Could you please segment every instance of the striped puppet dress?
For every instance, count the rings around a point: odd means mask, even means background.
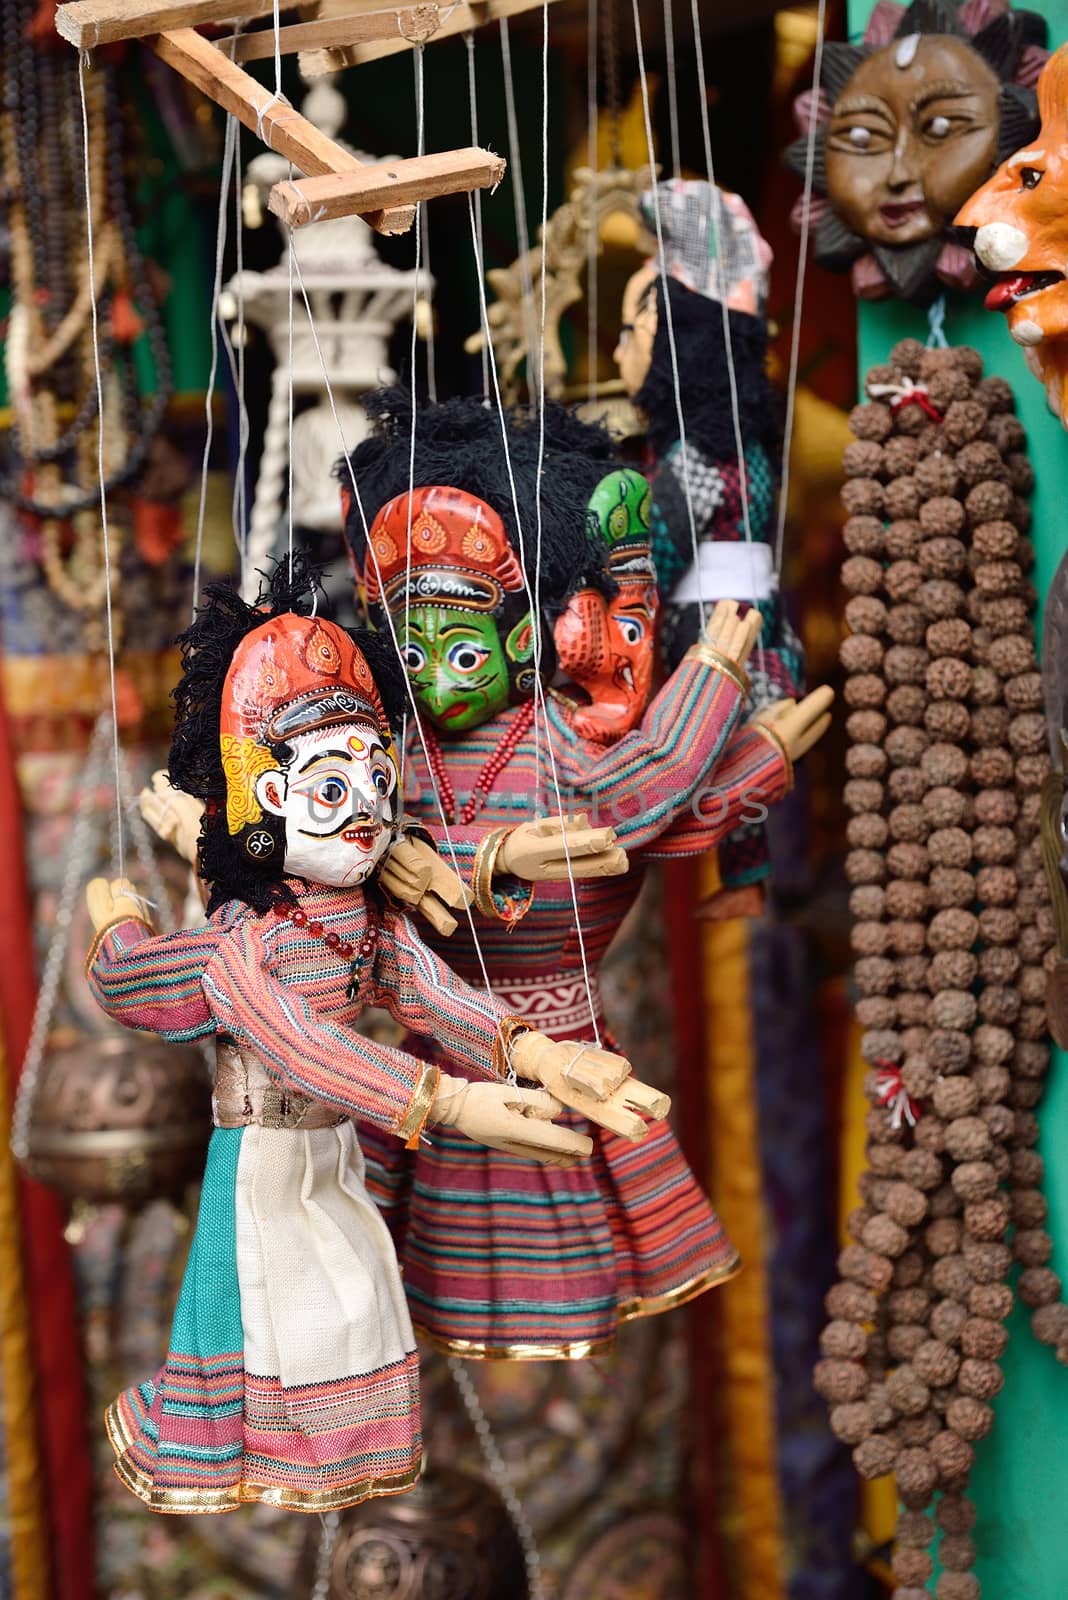
[[[250,1500],[315,1513],[406,1490],[419,1478],[421,1455],[417,1354],[395,1251],[377,1208],[368,1197],[353,1116],[398,1145],[419,1135],[437,1088],[437,1066],[357,1034],[351,1026],[366,1005],[382,1005],[417,1035],[430,1036],[472,1075],[491,1076],[498,1025],[509,1016],[498,998],[471,989],[423,944],[404,915],[371,908],[360,889],[337,890],[291,882],[307,916],[352,949],[347,957],[278,913],[259,914],[231,900],[201,928],[157,938],[136,918],[117,922],[99,933],[86,968],[96,1000],[116,1021],[179,1041],[216,1035],[215,1117],[197,1222],[163,1367],[152,1380],[125,1390],[108,1410],[107,1425],[122,1482],[160,1512],[223,1512]]]
[[[415,1327],[440,1348],[471,1358],[574,1359],[610,1348],[620,1322],[664,1311],[729,1278],[738,1258],[666,1121],[654,1124],[643,1142],[630,1143],[567,1111],[561,1119],[593,1137],[594,1155],[570,1169],[551,1169],[482,1148],[435,1128],[414,1157],[370,1129],[364,1142],[370,1191],[382,1207],[404,1262],[404,1280]],[[700,662],[686,660],[651,703],[640,726],[608,749],[579,738],[556,703],[548,703],[548,728],[566,814],[589,812],[592,825],[612,825],[631,862],[626,875],[575,881],[581,943],[569,883],[502,883],[496,920],[473,914],[492,991],[539,1029],[555,1038],[605,1039],[596,971],[640,889],[646,863],[711,849],[742,820],[785,794],[790,777],[782,752],[754,727],[735,731],[742,697],[734,682]],[[533,731],[528,728],[481,805],[475,823],[448,827],[460,872],[469,882],[477,848],[490,830],[530,820],[539,788],[548,816],[557,814],[541,729],[540,772]],[[441,746],[436,758],[459,808],[524,707],[516,707]],[[415,743],[408,754],[406,809],[430,830],[451,862],[424,757]],[[482,965],[465,918],[441,946],[457,970],[477,985]],[[591,1011],[582,958],[590,971]]]

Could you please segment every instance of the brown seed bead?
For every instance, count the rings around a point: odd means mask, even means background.
[[[854,814],[863,813],[878,812],[883,805],[884,791],[882,784],[872,780],[849,780],[844,787],[843,795],[846,808]]]
[[[1051,770],[1051,760],[1047,752],[1028,755],[1018,755],[1015,765],[1015,775],[1017,788],[1022,792],[1035,791],[1039,789]]]
[[[907,1231],[887,1215],[881,1214],[871,1218],[864,1226],[861,1236],[861,1243],[879,1256],[895,1257],[901,1254],[907,1247],[909,1240]]]
[[[847,445],[843,453],[842,464],[846,477],[880,477],[884,470],[884,453],[879,444],[871,440],[856,440]]]
[[[920,918],[927,908],[929,901],[927,885],[921,882],[896,879],[887,885],[884,898],[885,913],[891,917]]]
[[[891,845],[886,856],[886,865],[892,875],[904,878],[922,878],[927,875],[930,865],[928,853],[925,847],[916,843],[898,842]],[[913,987],[920,985],[909,985]]]
[[[984,1020],[992,1024],[1007,1027],[1012,1026],[1021,1013],[1021,997],[1016,989],[994,985],[987,985],[979,997],[979,1010]]]
[[[940,1574],[935,1587],[936,1600],[981,1600],[981,1590],[978,1578],[971,1573],[944,1571]]]
[[[978,1117],[964,1116],[955,1119],[947,1125],[945,1136],[946,1149],[955,1160],[965,1162],[979,1160],[988,1155],[991,1148],[991,1136],[985,1121]]]
[[[892,561],[883,573],[883,586],[887,595],[896,606],[901,606],[915,599],[923,585],[924,573],[918,562],[906,559]],[[920,642],[917,640],[901,642]]]
[[[977,826],[973,834],[974,847],[976,860],[983,864],[996,865],[1006,864],[1014,860],[1016,853],[1016,840],[1011,827],[988,825]]]
[[[930,831],[928,819],[922,806],[914,804],[899,804],[890,811],[888,821],[890,834],[895,839],[922,843],[927,837]]]
[[[977,589],[986,595],[993,596],[1011,595],[1018,591],[1020,584],[1020,569],[1016,562],[982,562],[975,567],[974,576]]]
[[[960,1494],[948,1493],[941,1496],[935,1514],[938,1525],[948,1534],[966,1534],[975,1526],[977,1513],[973,1503]]]
[[[1008,867],[984,867],[980,868],[976,874],[976,889],[977,897],[991,907],[1010,907],[1017,899],[1017,881],[1015,873]]]
[[[921,772],[916,768],[906,766],[890,770],[887,779],[887,790],[889,799],[896,805],[915,805],[921,801],[926,790],[926,785]]]
[[[902,1058],[902,1049],[899,1035],[895,1032],[889,1030],[873,1032],[864,1036],[861,1047],[875,1059],[884,1059],[896,1062]]]
[[[1026,1109],[1031,1109],[1037,1106],[1042,1097],[1042,1085],[1035,1082],[1021,1081],[1013,1084],[1008,1097],[1011,1106]]]
[[[969,1444],[951,1429],[947,1428],[935,1437],[928,1447],[944,1484],[958,1484],[968,1476],[975,1455]]]
[[[981,911],[979,917],[979,934],[985,942],[993,944],[1013,944],[1019,935],[1019,923],[1015,912],[1007,907],[999,906],[990,906]]]
[[[917,726],[922,722],[926,701],[925,693],[921,687],[914,685],[903,685],[893,688],[885,698],[886,707],[892,721],[899,725]]]
[[[851,883],[881,883],[886,877],[886,858],[877,850],[850,850],[846,857],[846,876]]]
[[[1004,1376],[996,1361],[969,1358],[962,1361],[957,1377],[957,1384],[961,1394],[984,1401],[989,1401],[999,1393],[1004,1383]]]
[[[887,619],[887,631],[895,644],[906,647],[917,647],[923,644],[926,622],[922,608],[910,602],[904,601],[889,607]]]
[[[880,402],[875,401],[856,405],[850,412],[848,420],[850,431],[859,439],[882,441],[892,433],[893,421],[892,414],[887,406]]]
[[[996,1066],[1009,1060],[1013,1054],[1014,1040],[1012,1033],[1003,1028],[988,1024],[982,1024],[976,1030],[972,1040],[973,1049],[977,1059],[985,1066]],[[989,914],[984,912],[979,919],[980,929],[984,928]]]
[[[985,706],[974,709],[971,713],[969,727],[970,736],[973,743],[981,747],[1005,745],[1007,738],[1010,717],[1007,708],[1003,706]],[[998,793],[1005,793],[999,789]]]
[[[961,1333],[961,1349],[965,1357],[994,1362],[1000,1358],[1008,1342],[1008,1332],[1001,1322],[989,1318],[971,1317],[965,1324]]]
[[[1008,470],[1010,484],[1017,495],[1029,495],[1033,492],[1035,480],[1034,470],[1027,456],[1019,452],[1014,452],[1006,456],[1005,463]]]
[[[839,1252],[838,1269],[842,1277],[881,1294],[889,1287],[892,1271],[890,1261],[859,1245],[847,1245]]]
[[[972,1080],[981,1101],[988,1104],[1003,1100],[1010,1086],[1010,1076],[1007,1070],[999,1065],[984,1064],[977,1067],[972,1075]]]
[[[856,594],[848,601],[845,608],[845,618],[847,625],[853,633],[877,635],[885,631],[887,616],[887,609],[883,602],[871,594]]]
[[[1012,716],[1009,730],[1009,745],[1019,755],[1036,753],[1043,748],[1046,736],[1045,722],[1043,717],[1037,713],[1023,713]]]
[[[875,1297],[869,1290],[851,1282],[840,1282],[832,1287],[825,1296],[824,1303],[828,1316],[833,1320],[867,1323],[875,1318],[877,1307]]]
[[[956,466],[965,484],[971,489],[986,480],[1007,482],[1009,473],[996,446],[986,440],[979,440],[968,444],[959,450],[955,459]]]
[[[922,991],[900,991],[896,998],[896,1007],[897,1021],[902,1028],[914,1028],[926,1025],[930,998]]]
[[[929,1223],[924,1234],[924,1239],[928,1252],[935,1257],[949,1257],[954,1255],[960,1250],[961,1234],[961,1225],[958,1219],[943,1217]]]
[[[1015,416],[1003,414],[990,417],[984,430],[985,434],[1003,455],[1017,451],[1026,449],[1026,434],[1023,426]]]
[[[879,778],[885,773],[888,761],[885,751],[877,744],[862,743],[849,748],[846,754],[846,765],[849,776],[862,779]]]
[[[1051,1346],[1060,1346],[1068,1335],[1068,1306],[1059,1303],[1043,1305],[1033,1312],[1031,1320],[1031,1328],[1039,1342]]]
[[[1048,1261],[1052,1253],[1052,1242],[1048,1233],[1042,1228],[1018,1229],[1013,1238],[1013,1253],[1016,1259],[1027,1267],[1044,1266]]]
[[[1033,1309],[1058,1302],[1062,1293],[1061,1279],[1051,1268],[1039,1266],[1025,1268],[1020,1274],[1017,1284],[1017,1292],[1022,1303]]]
[[[1026,632],[1030,619],[1028,607],[1022,597],[978,597],[979,620],[996,636],[1003,634]]]
[[[852,947],[861,957],[878,956],[884,954],[889,946],[889,935],[887,927],[882,922],[858,922],[852,927],[850,937]],[[867,817],[853,818],[847,826],[851,829],[855,823],[877,822],[882,819]]]
[[[861,633],[848,636],[841,643],[839,653],[841,664],[848,673],[869,673],[878,672],[883,665],[884,651],[882,644],[873,636]]]
[[[820,1336],[820,1348],[823,1356],[830,1359],[856,1361],[863,1357],[868,1347],[868,1335],[865,1329],[854,1321],[837,1319],[827,1323]]]
[[[895,520],[916,518],[921,506],[921,493],[914,477],[904,476],[892,480],[886,484],[882,497],[882,506],[888,519]],[[842,499],[848,510],[852,508],[846,498],[846,490],[851,487],[851,482],[843,484]],[[873,480],[852,480],[853,483],[862,481],[866,484]],[[870,495],[870,491],[866,489],[866,494]]]
[[[969,697],[973,706],[999,703],[1001,696],[1001,679],[990,668],[981,665],[973,669]]]
[[[922,494],[929,499],[933,497],[951,497],[956,494],[959,483],[959,474],[953,457],[942,453],[934,453],[925,457],[916,464],[914,475]]]
[[[927,942],[931,951],[948,950],[971,950],[979,933],[979,920],[971,912],[958,907],[938,911],[928,927]]]
[[[1001,1198],[991,1198],[985,1200],[969,1202],[965,1208],[965,1226],[974,1239],[986,1241],[997,1241],[1004,1237],[1009,1221],[1008,1207]]]
[[[933,1460],[926,1449],[906,1449],[899,1453],[894,1464],[895,1479],[899,1496],[907,1507],[919,1508],[928,1503],[936,1487],[938,1476],[937,1469]]]
[[[930,579],[920,585],[914,596],[915,601],[929,621],[956,617],[964,607],[964,596],[958,584],[946,580]]]
[[[887,1333],[887,1350],[891,1359],[898,1362],[908,1362],[916,1351],[929,1337],[927,1328],[919,1324],[897,1324],[890,1327]]]
[[[1020,1229],[1038,1229],[1045,1223],[1048,1213],[1048,1205],[1039,1189],[1015,1189],[1010,1196],[1013,1223]]]
[[[1010,521],[992,521],[978,525],[973,531],[971,546],[983,560],[1010,560],[1014,557],[1019,537],[1017,530]]]
[[[1048,1050],[1045,1044],[1021,1042],[1016,1047],[1013,1059],[1013,1067],[1016,1074],[1030,1078],[1042,1078],[1048,1067]]]
[[[980,1201],[988,1198],[997,1191],[997,1176],[992,1166],[987,1162],[974,1161],[962,1163],[955,1167],[951,1175],[951,1183],[960,1197],[966,1201]]]
[[[925,673],[925,684],[929,695],[935,700],[966,700],[973,682],[973,671],[965,661],[952,657],[940,657],[930,663]],[[963,724],[967,728],[967,718]]]
[[[899,1516],[896,1531],[898,1546],[920,1549],[925,1549],[935,1540],[936,1528],[932,1518],[921,1512],[904,1511]]]
[[[923,532],[919,522],[910,518],[898,518],[886,525],[884,536],[885,553],[889,561],[916,559],[923,538]]]
[[[929,1064],[922,1054],[913,1054],[906,1058],[901,1068],[901,1077],[903,1086],[912,1098],[923,1100],[929,1095],[935,1081],[935,1076]],[[903,1180],[906,1175],[902,1172]]]
[[[973,849],[972,838],[964,829],[957,827],[951,827],[934,830],[927,839],[927,848],[932,864],[959,870],[967,866],[972,858]]]
[[[921,761],[930,742],[928,735],[917,727],[895,727],[886,736],[885,747],[889,759],[894,766],[914,766]]]
[[[868,743],[879,744],[886,733],[887,722],[885,716],[880,712],[873,710],[859,710],[851,713],[846,722],[846,732],[850,740],[859,744]]]
[[[883,1202],[886,1213],[896,1222],[906,1227],[916,1226],[925,1216],[927,1208],[926,1198],[921,1191],[904,1182],[890,1183]]]
[[[1010,1249],[1005,1244],[972,1241],[966,1234],[962,1246],[962,1254],[969,1271],[976,1282],[991,1283],[1003,1281],[1008,1275],[1012,1258]]]
[[[927,579],[957,579],[964,569],[966,560],[965,546],[959,540],[946,536],[929,538],[921,547],[917,558],[918,564]],[[957,507],[958,502],[946,502]],[[940,502],[929,502],[931,506]]]
[[[937,1155],[921,1148],[905,1152],[901,1165],[901,1176],[903,1180],[925,1191],[935,1188],[941,1179],[942,1165]],[[895,1265],[895,1281],[901,1281],[896,1276],[907,1258],[901,1257]],[[913,1258],[917,1273],[922,1267],[922,1258],[916,1253]]]
[[[931,962],[928,977],[928,987],[932,993],[944,989],[968,989],[974,982],[977,974],[978,962],[971,952],[962,950],[938,951]]]
[[[852,1458],[856,1471],[861,1478],[870,1481],[884,1476],[892,1470],[898,1453],[896,1444],[888,1438],[881,1436],[866,1439],[854,1449]]]
[[[856,982],[861,992],[865,994],[889,995],[897,979],[893,960],[875,955],[863,955],[855,964],[854,974]],[[874,928],[879,925],[866,925]]]
[[[813,1370],[813,1385],[822,1398],[833,1405],[861,1399],[866,1393],[869,1380],[864,1368],[857,1362],[825,1359],[817,1362]]]
[[[983,404],[991,414],[1015,412],[1015,397],[1011,384],[1005,379],[998,376],[989,376],[978,382],[975,392],[975,399]]]
[[[857,849],[880,850],[885,844],[888,834],[888,826],[885,820],[877,815],[869,813],[853,817],[847,822],[846,837],[849,845]]]
[[[891,1564],[895,1579],[898,1585],[924,1594],[924,1586],[933,1572],[933,1559],[925,1550],[898,1547],[894,1552]],[[894,1593],[899,1596],[902,1592],[900,1587]]]
[[[937,867],[931,873],[929,886],[932,904],[944,909],[969,907],[974,898],[974,880],[970,872],[960,870]]]
[[[893,477],[906,476],[913,472],[920,459],[920,451],[916,439],[896,435],[887,439],[883,447],[884,462],[888,475]]]
[[[873,1433],[874,1422],[870,1406],[864,1400],[834,1406],[831,1410],[829,1418],[832,1430],[838,1439],[847,1444],[852,1445],[858,1444]]]
[[[850,913],[857,920],[876,920],[882,917],[885,907],[886,891],[876,885],[855,887],[851,892],[849,900]]]
[[[870,557],[861,555],[853,555],[842,564],[841,577],[844,586],[851,594],[870,596],[875,595],[882,586],[883,569],[880,563]]]
[[[919,955],[925,950],[926,926],[922,921],[909,921],[897,919],[888,924],[888,930],[890,947],[895,954],[900,956]],[[922,1022],[922,1015],[918,1020]]]
[[[990,646],[989,664],[1004,677],[1010,677],[1030,671],[1035,664],[1035,650],[1032,638],[1017,634],[1009,634],[993,640]]]
[[[1014,1122],[1014,1114],[1008,1107],[1001,1105],[985,1105],[980,1108],[981,1118],[990,1131],[991,1137],[1001,1145],[1012,1137]],[[997,1151],[991,1153],[990,1158],[997,1167]]]
[[[895,1002],[889,998],[877,996],[866,996],[858,999],[855,1008],[856,1019],[862,1027],[872,1029],[886,1029],[891,1027],[898,1017]]]
[[[993,1425],[993,1411],[991,1407],[969,1396],[959,1396],[950,1401],[946,1413],[946,1419],[949,1426],[963,1439],[973,1441],[986,1437]],[[950,1537],[965,1541],[970,1549],[970,1544],[965,1535],[947,1536],[941,1542],[940,1555],[945,1565],[953,1565],[945,1562],[945,1551]],[[964,1564],[971,1565],[971,1559]]]
[[[969,1062],[971,1051],[971,1042],[967,1035],[946,1030],[933,1032],[929,1039],[927,1048],[929,1060],[939,1071],[950,1073],[962,1071]]]
[[[943,1424],[939,1412],[933,1407],[916,1418],[901,1418],[894,1431],[901,1448],[925,1448],[941,1429]]]
[[[1013,780],[1015,769],[1013,759],[1008,750],[996,747],[979,749],[971,758],[971,772],[974,782],[981,787],[1004,787]]]
[[[1013,1291],[1008,1284],[977,1284],[971,1291],[968,1304],[970,1312],[977,1317],[985,1317],[997,1321],[1003,1321],[1010,1313],[1014,1305]]]
[[[912,990],[920,990],[923,986],[924,977],[927,967],[927,958],[923,956],[899,958],[897,965],[899,978],[902,987]],[[898,851],[911,853],[919,847],[902,845],[892,847],[892,853]],[[904,1052],[904,1036],[902,1036],[902,1055]]]
[[[1009,514],[1009,518],[1021,533],[1025,534],[1030,530],[1032,519],[1031,507],[1026,500],[1019,496],[1014,496]],[[1028,601],[1029,608],[1033,609],[1037,602],[1037,594],[1025,584],[1024,593],[1030,593],[1032,597]]]
[[[940,1080],[934,1087],[933,1100],[934,1108],[938,1115],[945,1119],[950,1120],[969,1115],[976,1110],[979,1104],[979,1095],[971,1079],[959,1076]]]
[[[965,400],[970,397],[972,386],[967,374],[954,364],[947,362],[937,364],[925,358],[921,373],[926,382],[930,399],[939,410],[945,411],[953,401]],[[940,356],[946,353],[938,352]]]
[[[965,508],[970,523],[973,527],[986,522],[1010,518],[1014,509],[1011,488],[1005,483],[986,479],[970,490],[965,501]],[[855,480],[843,486],[843,501],[851,512],[869,509],[860,505],[852,505],[845,499],[845,492],[856,483],[865,483],[869,480]]]
[[[1015,714],[1026,713],[1042,705],[1042,685],[1040,673],[1028,671],[1009,680],[1005,686],[1005,699],[1007,707]]]
[[[876,708],[882,705],[886,699],[886,686],[884,681],[879,675],[863,674],[847,678],[843,692],[845,701],[851,708],[864,709]]]
[[[884,489],[877,479],[865,477],[848,478],[842,487],[841,494],[842,504],[850,515],[880,516],[884,507]],[[896,515],[908,515],[915,514],[906,511],[892,513]]]
[[[967,1312],[964,1306],[953,1300],[941,1300],[933,1308],[929,1321],[930,1329],[934,1338],[947,1345],[955,1345],[959,1342],[961,1330],[967,1320]]]
[[[961,1208],[961,1203],[950,1183],[943,1183],[931,1194],[929,1203],[931,1219],[941,1220],[945,1219],[956,1220]]]

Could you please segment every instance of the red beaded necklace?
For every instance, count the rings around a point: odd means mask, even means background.
[[[474,821],[480,805],[492,792],[496,779],[509,762],[519,743],[532,724],[535,712],[535,701],[531,699],[520,706],[507,733],[485,763],[474,783],[471,794],[457,817],[455,791],[446,768],[441,748],[431,728],[424,725],[424,737],[427,760],[444,810],[449,821],[454,824],[469,825]]]
[[[325,930],[322,923],[308,917],[308,913],[299,906],[288,908],[279,905],[276,909],[277,914],[313,938],[320,938],[329,949],[336,951],[339,956],[351,962],[348,998],[355,1000],[358,996],[361,973],[364,963],[374,952],[378,935],[378,925],[367,905],[368,925],[363,937],[357,947],[344,940],[333,930]]]

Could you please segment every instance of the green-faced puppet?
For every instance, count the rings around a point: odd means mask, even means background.
[[[368,604],[385,606],[391,614],[416,698],[433,723],[444,732],[459,734],[479,725],[514,701],[527,698],[534,692],[534,639],[522,571],[497,513],[483,501],[455,487],[429,486],[396,496],[381,507],[371,526],[363,577]]]

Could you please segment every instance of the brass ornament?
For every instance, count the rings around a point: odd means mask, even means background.
[[[326,1579],[325,1600],[468,1600],[525,1600],[529,1592],[522,1546],[502,1500],[487,1481],[452,1468],[437,1468],[426,1472],[417,1485],[404,1495],[365,1502],[342,1513]],[[311,1593],[321,1535],[317,1524],[308,1533],[294,1593]]]
[[[211,1125],[211,1092],[203,1056],[197,1046],[172,1044],[142,1034],[90,1039],[52,1051],[47,1059],[34,1102],[28,1133],[28,1165],[33,1176],[71,1200],[135,1205],[177,1194],[201,1172]]]

